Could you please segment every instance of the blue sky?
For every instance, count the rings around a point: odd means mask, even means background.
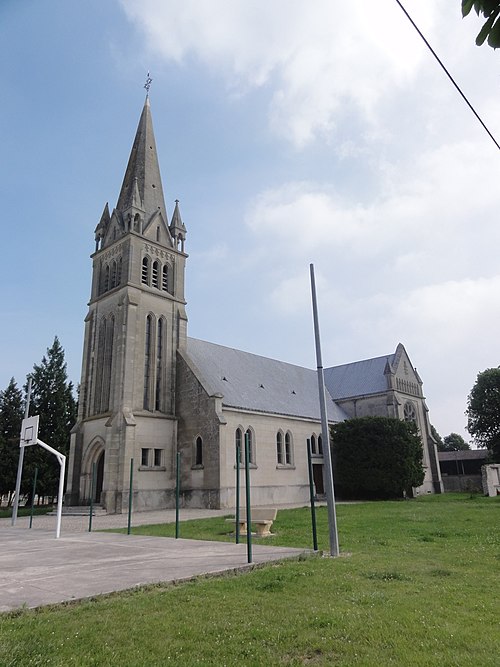
[[[315,367],[309,286],[309,262],[315,262],[325,366],[392,353],[402,341],[422,378],[432,421],[442,435],[464,431],[466,399],[478,372],[498,364],[500,266],[498,152],[426,50],[394,0],[308,3],[297,0],[105,0],[2,0],[0,7],[0,43],[2,158],[0,165],[3,244],[1,268],[0,387],[5,388],[13,375],[20,385],[57,334],[65,348],[70,378],[79,382],[83,327],[90,287],[93,232],[106,202],[115,205],[144,98],[143,82],[149,70],[153,79],[150,98],[168,213],[177,197],[188,232],[186,288],[190,335],[310,367]],[[473,45],[480,24],[474,15],[462,21],[459,0],[406,0],[406,6],[496,136],[500,137],[498,53]]]

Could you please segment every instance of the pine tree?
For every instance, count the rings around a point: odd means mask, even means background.
[[[34,365],[32,376],[32,390],[30,414],[38,414],[40,418],[38,438],[67,456],[69,449],[70,431],[76,421],[77,407],[73,392],[73,385],[68,379],[64,351],[56,335],[52,346],[43,357],[40,365]],[[39,468],[39,485],[36,492],[41,495],[56,495],[59,477],[59,465],[55,457],[39,447],[30,447],[26,453],[27,473],[24,477],[32,478],[32,472],[36,464]]]
[[[0,495],[9,494],[9,500],[11,493],[15,488],[19,455],[19,440],[22,420],[24,415],[22,393],[20,389],[18,388],[14,378],[11,378],[9,385],[5,390],[0,392]]]

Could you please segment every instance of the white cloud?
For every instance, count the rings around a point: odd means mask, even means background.
[[[424,58],[424,48],[395,3],[368,3],[364,0],[352,0],[348,3],[333,3],[329,0],[316,0],[313,6],[300,0],[276,0],[272,2],[239,0],[143,0],[120,0],[128,16],[145,33],[147,49],[167,60],[181,63],[191,57],[223,76],[232,89],[247,90],[260,87],[272,82],[269,116],[272,129],[300,148],[318,136],[329,137],[335,125],[337,115],[353,105],[367,119],[373,119],[374,107],[380,99],[413,76]],[[436,2],[408,2],[414,10],[422,27],[430,30],[438,13]]]

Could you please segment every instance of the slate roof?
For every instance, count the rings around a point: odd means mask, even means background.
[[[310,418],[320,421],[320,412],[316,371],[287,363],[196,339],[187,338],[187,356],[194,364],[199,380],[210,395],[217,393],[223,394],[222,402],[224,406],[287,416]],[[345,412],[327,396],[328,420],[338,422],[348,418]]]
[[[384,372],[387,362],[392,366],[395,358],[394,354],[365,360],[332,367],[324,369],[325,384],[333,400],[339,400],[356,396],[375,394],[387,391],[387,382]]]

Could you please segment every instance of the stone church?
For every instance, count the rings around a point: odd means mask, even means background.
[[[307,439],[311,440],[314,479],[317,495],[323,494],[323,451],[316,371],[188,337],[185,294],[186,232],[177,200],[170,220],[167,216],[148,96],[146,98],[117,203],[111,213],[107,204],[95,232],[91,293],[85,327],[78,419],[72,431],[65,504],[84,504],[90,502],[92,470],[96,471],[93,495],[110,512],[127,512],[132,469],[133,508],[137,511],[173,507],[175,496],[176,460],[180,452],[181,501],[185,507],[234,508],[237,466],[235,459],[236,444],[249,437],[252,496],[253,505],[308,502]],[[334,423],[348,418],[375,415],[396,417],[417,422],[424,446],[425,480],[418,493],[442,492],[441,476],[420,379],[402,344],[392,354],[325,369],[329,422]]]

